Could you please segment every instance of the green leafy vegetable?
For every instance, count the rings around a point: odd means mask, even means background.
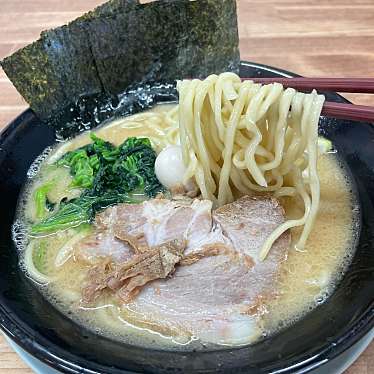
[[[44,218],[49,210],[48,206],[49,202],[47,198],[47,193],[50,191],[54,184],[54,182],[48,182],[35,190],[34,195],[35,206],[36,212],[36,219],[40,219]]]
[[[45,274],[46,270],[46,262],[47,248],[48,250],[47,243],[43,241],[37,244],[37,246],[33,248],[32,258],[34,265],[37,270],[43,274]]]
[[[131,137],[118,147],[97,137],[95,134],[91,134],[92,143],[76,150],[66,153],[56,164],[69,167],[73,178],[73,186],[91,189],[97,194],[105,193],[108,191],[114,191],[121,194],[133,192],[135,190],[144,192],[148,197],[153,197],[163,189],[154,172],[154,166],[156,155],[148,138],[139,138]]]
[[[48,212],[52,212],[54,209],[56,204],[52,203],[48,198],[48,196],[45,203],[45,206]]]
[[[33,225],[31,231],[32,236],[45,233],[50,233],[79,226],[84,223],[91,222],[97,212],[109,206],[119,203],[127,202],[128,203],[137,203],[138,201],[129,197],[129,196],[121,194],[107,193],[102,196],[92,196],[91,193],[85,193],[81,196],[61,204],[59,210],[39,223]]]
[[[94,175],[95,169],[97,170],[99,166],[98,163],[98,159],[92,158],[88,156],[85,149],[81,149],[74,152],[70,152],[62,159],[58,163],[58,165],[63,165],[71,167],[71,172],[74,177],[72,184],[72,186],[78,187],[87,188],[91,187],[94,179]]]
[[[73,151],[67,153],[57,162],[58,166],[69,167],[73,178],[72,187],[80,187],[84,189],[80,197],[61,203],[59,209],[32,227],[31,233],[35,235],[55,232],[59,230],[78,226],[85,222],[91,222],[97,212],[109,206],[123,202],[134,203],[140,202],[135,195],[143,194],[153,198],[159,192],[163,191],[163,187],[156,177],[154,170],[156,155],[148,138],[128,138],[124,143],[117,147],[91,133],[92,143]],[[45,200],[41,203],[45,211]]]

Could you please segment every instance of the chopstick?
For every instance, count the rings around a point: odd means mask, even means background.
[[[307,78],[303,77],[287,78],[273,77],[275,78],[257,78],[242,78],[242,80],[251,80],[257,83],[261,83],[265,84],[277,82],[282,84],[285,87],[291,87],[300,90],[311,90],[316,89],[319,91],[346,92],[355,93],[374,93],[374,78]]]
[[[322,111],[323,116],[336,118],[356,121],[365,122],[374,122],[374,107],[369,106],[357,105],[345,103],[339,103],[326,101],[323,106]]]
[[[267,84],[276,82],[281,84],[285,87],[291,87],[301,91],[307,91],[315,89],[319,91],[348,92],[353,93],[374,93],[374,78],[306,78],[302,77],[290,78],[281,78],[277,77],[269,78],[254,78],[242,78],[242,80],[251,80],[257,83]],[[338,103],[326,101],[323,106],[322,115],[335,118],[366,122],[374,122],[374,107],[342,103]]]

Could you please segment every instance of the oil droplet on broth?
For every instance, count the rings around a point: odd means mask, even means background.
[[[31,179],[35,177],[38,173],[43,163],[48,157],[51,153],[53,149],[52,147],[47,147],[33,162],[30,167],[27,173],[28,178]]]

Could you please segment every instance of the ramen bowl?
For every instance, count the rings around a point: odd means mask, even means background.
[[[251,346],[201,351],[168,351],[155,348],[149,349],[111,340],[81,326],[60,312],[43,297],[31,280],[27,278],[18,265],[19,258],[15,244],[20,234],[13,225],[18,199],[25,183],[30,165],[45,148],[55,143],[58,137],[54,128],[40,121],[29,108],[17,118],[1,133],[0,145],[1,203],[0,224],[1,236],[0,267],[0,327],[7,336],[27,352],[43,362],[64,373],[106,373],[143,372],[168,373],[172,372],[305,373],[322,366],[341,355],[366,335],[374,326],[374,146],[374,128],[370,124],[324,118],[320,119],[320,133],[332,141],[342,161],[346,164],[360,207],[360,221],[356,228],[358,233],[357,247],[352,262],[332,295],[323,303],[293,325]],[[242,77],[264,77],[281,76],[290,77],[295,75],[278,69],[242,61],[240,73]],[[340,95],[326,92],[327,101],[346,102]],[[163,93],[162,97],[155,97],[154,102],[172,100],[174,96]]]

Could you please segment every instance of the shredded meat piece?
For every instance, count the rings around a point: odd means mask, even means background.
[[[83,302],[89,303],[98,298],[103,290],[107,288],[117,291],[117,295],[125,302],[130,302],[140,291],[142,286],[153,280],[160,279],[164,279],[174,272],[176,264],[182,259],[184,250],[186,246],[186,241],[176,239],[148,249],[146,251],[137,253],[131,259],[120,265],[113,271],[108,271],[110,267],[107,262],[94,267],[89,273],[89,280],[88,284],[83,291]]]
[[[82,303],[89,303],[94,301],[100,296],[102,291],[106,288],[106,280],[108,272],[112,271],[110,259],[108,258],[99,264],[91,268],[88,273],[88,282],[87,286],[83,288],[82,293]]]
[[[140,291],[142,286],[151,281],[157,279],[164,279],[175,271],[175,265],[181,260],[186,244],[185,240],[173,240],[150,249],[146,252],[137,255],[123,265],[109,278],[107,283],[109,288],[115,290],[119,288],[118,295],[123,301],[128,302],[132,300]]]
[[[184,256],[182,260],[180,261],[179,265],[184,266],[186,266],[191,265],[205,257],[212,256],[216,256],[220,254],[223,254],[228,253],[230,248],[228,248],[225,244],[221,243],[216,243],[218,244],[208,245],[204,246],[202,249],[196,252],[189,253],[188,255]]]
[[[118,239],[125,242],[130,245],[136,254],[140,253],[144,253],[148,251],[149,249],[148,245],[143,233],[142,234],[134,235],[130,235],[127,231],[123,229],[123,225],[117,224],[115,224],[113,230],[114,236]]]
[[[255,264],[252,258],[248,255],[244,255],[238,256],[238,253],[230,247],[225,244],[221,243],[217,243],[213,244],[209,244],[202,247],[202,249],[196,252],[192,252],[182,258],[178,265],[185,266],[191,265],[202,259],[206,257],[212,256],[225,255],[229,256],[233,262],[241,262],[249,268],[253,267]]]

